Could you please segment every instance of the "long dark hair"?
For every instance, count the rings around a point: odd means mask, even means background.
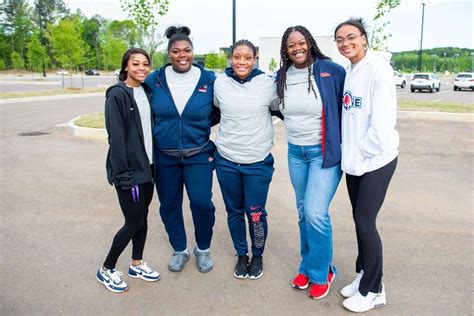
[[[309,30],[303,26],[298,25],[287,28],[282,37],[280,53],[280,62],[279,83],[278,94],[280,102],[284,109],[284,92],[287,88],[286,83],[286,73],[288,69],[293,63],[288,54],[287,44],[288,38],[291,33],[296,31],[301,33],[305,38],[308,48],[310,61],[308,65],[308,94],[311,90],[317,98],[317,95],[315,91],[311,80],[312,70],[312,65],[317,58],[322,59],[331,59],[323,54],[319,48],[315,40]]]
[[[334,35],[334,39],[336,39],[336,34],[339,29],[343,26],[348,25],[356,27],[361,33],[361,35],[364,35],[366,39],[366,47],[369,47],[369,43],[367,34],[366,30],[366,26],[364,21],[362,18],[358,17],[352,17],[347,20],[341,23],[335,28]]]
[[[174,42],[183,40],[186,41],[193,47],[193,44],[189,36],[191,32],[190,28],[186,26],[181,26],[177,27],[175,26],[171,26],[166,29],[165,33],[165,37],[169,39],[167,49],[169,51],[171,47]]]
[[[129,48],[124,54],[122,58],[122,60],[120,72],[118,78],[121,82],[125,81],[128,75],[126,69],[128,62],[132,55],[139,54],[140,54],[144,55],[147,59],[149,64],[151,64],[151,62],[149,54],[144,50],[140,48]]]

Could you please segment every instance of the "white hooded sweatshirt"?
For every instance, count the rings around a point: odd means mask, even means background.
[[[396,90],[392,68],[382,57],[374,55],[371,51],[367,51],[365,57],[353,66],[349,65],[346,69],[342,115],[342,158],[341,167],[343,171],[350,175],[359,176],[383,167],[398,156],[399,136],[395,128],[396,122],[397,103]]]

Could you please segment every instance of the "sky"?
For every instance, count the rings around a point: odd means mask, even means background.
[[[260,37],[280,37],[288,26],[299,25],[306,26],[316,36],[332,36],[336,25],[352,16],[361,16],[373,27],[372,19],[375,14],[376,0],[331,0],[327,1],[309,0],[236,0],[236,39],[247,38],[258,46]],[[473,37],[474,0],[402,0],[401,5],[392,10],[385,18],[391,23],[385,29],[393,35],[386,43],[391,52],[418,50],[420,45],[421,30],[422,2],[425,2],[423,41],[423,49],[448,46],[474,48]],[[191,35],[196,53],[217,52],[220,47],[227,47],[231,45],[232,37],[232,0],[170,0],[169,12],[161,18],[158,28],[161,33],[170,25],[185,25],[191,28]],[[128,16],[121,10],[119,0],[63,0],[72,11],[79,8],[88,18],[97,13],[108,19],[124,19]]]

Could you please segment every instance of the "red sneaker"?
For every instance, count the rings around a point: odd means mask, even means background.
[[[321,285],[317,284],[313,284],[310,289],[309,294],[310,297],[315,300],[324,298],[329,292],[330,286],[329,282],[328,284]]]
[[[328,274],[328,284],[330,285],[333,281],[335,277],[335,275],[331,270]]]
[[[306,276],[302,274],[298,274],[293,280],[292,283],[292,287],[295,288],[300,289],[304,289],[308,288],[309,284],[309,278]]]
[[[309,296],[314,299],[321,299],[325,297],[329,292],[331,284],[335,277],[335,275],[331,270],[328,274],[328,283],[323,285],[314,284],[311,288],[309,292]]]

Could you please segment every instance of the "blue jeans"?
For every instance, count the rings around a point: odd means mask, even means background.
[[[274,158],[270,153],[263,161],[249,164],[239,164],[228,160],[222,157],[216,150],[214,156],[217,176],[228,215],[227,220],[229,229],[237,255],[242,256],[248,254],[248,246],[246,236],[246,228],[245,217],[247,217],[251,242],[252,255],[259,256],[263,254],[268,231],[266,204],[269,188],[273,173]]]
[[[336,272],[332,264],[333,249],[332,244],[332,229],[329,211],[329,205],[336,191],[342,175],[340,164],[329,168],[322,168],[323,157],[321,145],[307,146],[295,145],[288,143],[288,162],[290,178],[295,191],[298,213],[298,221],[300,232],[300,253],[302,258],[298,272],[309,277],[311,282],[317,284],[326,284],[329,270]]]

